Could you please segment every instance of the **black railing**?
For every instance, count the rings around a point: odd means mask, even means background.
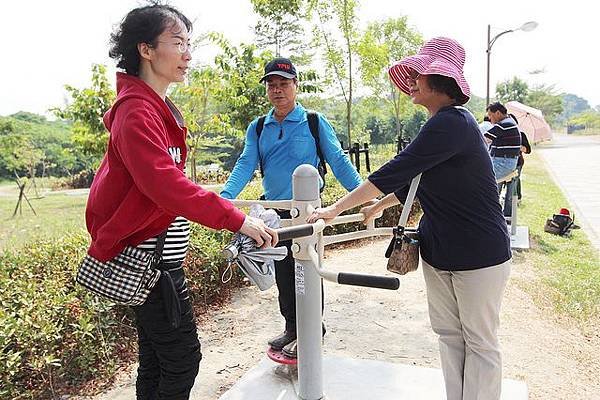
[[[358,143],[353,143],[352,147],[346,148],[344,146],[344,142],[341,142],[341,145],[344,152],[350,156],[351,161],[355,166],[358,172],[360,172],[360,154],[365,154],[365,164],[367,172],[371,172],[370,166],[369,149],[368,143],[364,143],[362,149]]]

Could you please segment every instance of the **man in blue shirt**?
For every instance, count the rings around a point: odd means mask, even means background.
[[[273,107],[261,122],[259,117],[252,121],[247,129],[244,149],[220,195],[230,200],[236,198],[253,176],[256,169],[259,164],[264,175],[262,180],[265,200],[288,200],[292,198],[292,173],[300,164],[310,164],[317,167],[320,161],[316,142],[309,127],[308,115],[306,109],[296,101],[298,86],[296,69],[288,58],[276,58],[265,65],[265,74],[259,82],[265,82],[268,99]],[[296,357],[295,275],[293,258],[289,254],[284,260],[276,262],[276,280],[279,293],[279,304],[281,313],[285,319],[285,332],[269,341],[269,345],[275,350],[283,350],[285,355]],[[317,113],[318,125],[319,150],[341,184],[349,191],[359,186],[363,181],[343,151],[332,127],[323,115]],[[277,211],[282,218],[290,218],[289,211]],[[290,248],[291,241],[281,243]],[[259,129],[262,121],[262,131]]]

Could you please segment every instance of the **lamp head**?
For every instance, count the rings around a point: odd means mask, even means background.
[[[530,21],[525,23],[520,27],[519,26],[518,30],[521,30],[525,32],[529,32],[535,29],[538,25],[538,23],[534,21]]]

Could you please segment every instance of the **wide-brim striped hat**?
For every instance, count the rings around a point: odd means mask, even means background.
[[[421,75],[427,75],[436,74],[452,78],[457,84],[462,93],[466,99],[461,99],[466,103],[470,97],[470,89],[468,84],[463,75],[463,69],[465,61],[465,50],[458,42],[452,39],[444,37],[436,37],[426,42],[416,55],[407,57],[394,63],[388,70],[391,79],[400,90],[410,96],[410,88],[408,81],[411,70],[414,70]]]

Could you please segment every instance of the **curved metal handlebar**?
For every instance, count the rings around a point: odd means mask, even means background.
[[[400,282],[398,278],[392,277],[329,271],[320,267],[319,256],[315,249],[310,247],[308,252],[318,274],[326,280],[341,284],[368,287],[392,290],[396,290],[400,287]],[[303,224],[290,226],[276,229],[280,241],[284,241],[294,239],[310,236],[322,232],[326,226],[355,222],[362,222],[365,218],[364,214],[359,213],[357,214],[345,215],[337,217],[327,223],[322,218],[311,224]],[[235,206],[248,206],[252,204],[260,204],[264,206],[285,209],[291,208],[291,201],[265,201],[235,200]],[[230,260],[236,258],[238,254],[238,249],[233,246],[229,246],[223,251],[223,255]]]
[[[324,220],[321,219],[312,224],[307,224],[295,225],[287,227],[275,229],[278,233],[279,241],[283,241],[298,238],[304,237],[311,236],[320,232],[327,226]]]
[[[370,275],[339,272],[338,277],[338,283],[342,284],[376,288],[392,290],[396,290],[400,288],[400,283],[399,279],[394,277],[378,276]]]
[[[327,271],[319,266],[319,257],[315,250],[309,247],[309,254],[317,272],[321,277],[329,281],[341,284],[377,288],[381,289],[396,290],[400,288],[400,279],[393,277],[381,276],[340,272]]]

